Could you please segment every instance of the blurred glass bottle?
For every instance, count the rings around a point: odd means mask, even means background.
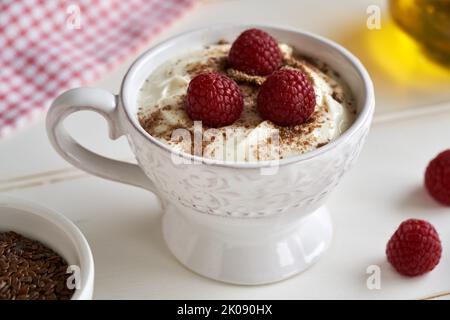
[[[418,42],[431,57],[450,67],[450,0],[390,0],[389,3],[390,12],[395,22],[405,31],[418,41]]]

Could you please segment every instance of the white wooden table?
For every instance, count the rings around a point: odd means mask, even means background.
[[[450,290],[450,209],[438,205],[427,196],[422,187],[423,172],[428,161],[440,151],[450,147],[450,72],[430,65],[425,61],[399,66],[395,61],[398,57],[387,52],[393,34],[388,31],[392,28],[386,20],[382,20],[382,29],[370,31],[365,28],[367,5],[378,4],[383,9],[384,1],[367,0],[337,1],[303,1],[218,0],[200,2],[197,8],[155,39],[153,43],[182,31],[214,23],[238,23],[249,22],[287,25],[313,31],[341,42],[360,56],[374,78],[377,92],[377,109],[374,126],[358,163],[333,194],[329,204],[334,221],[335,233],[330,250],[316,265],[302,274],[284,282],[265,286],[245,287],[223,284],[200,277],[181,266],[170,253],[164,244],[160,228],[161,212],[153,195],[143,190],[90,176],[70,166],[58,156],[47,141],[43,119],[26,129],[0,141],[0,192],[36,201],[64,214],[75,222],[85,234],[92,248],[96,265],[95,298],[153,299],[240,299],[389,298],[422,298]],[[435,225],[440,233],[444,248],[443,257],[437,269],[426,276],[412,279],[401,277],[386,263],[384,250],[387,241],[400,222],[411,217],[426,219]],[[91,113],[80,113],[67,120],[67,127],[82,143],[109,156],[125,159],[133,158],[123,137],[114,143],[108,140],[106,126],[101,118]],[[123,75],[133,58],[100,81],[92,84],[117,92]],[[381,267],[381,290],[368,290],[366,268],[374,264]]]

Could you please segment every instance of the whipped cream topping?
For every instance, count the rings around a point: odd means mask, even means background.
[[[297,57],[289,45],[280,44],[284,59],[284,63],[290,67],[299,69],[308,75],[314,87],[316,96],[316,108],[310,119],[304,124],[288,127],[281,127],[261,118],[257,111],[256,100],[259,87],[256,83],[265,79],[236,79],[244,96],[244,109],[239,119],[231,125],[219,128],[208,128],[192,121],[185,111],[185,97],[190,80],[198,74],[207,71],[215,71],[227,73],[226,58],[230,48],[230,44],[217,44],[187,54],[174,61],[170,61],[156,69],[147,79],[141,89],[138,99],[139,110],[138,117],[143,128],[154,137],[169,145],[174,149],[212,159],[234,161],[251,161],[280,159],[301,154],[318,148],[334,140],[350,127],[356,116],[352,106],[352,97],[346,86],[333,71],[326,66]],[[229,72],[229,76],[233,77],[233,73]]]

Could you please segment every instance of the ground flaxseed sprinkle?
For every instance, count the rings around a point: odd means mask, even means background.
[[[37,241],[29,239],[17,233],[11,231],[9,232],[0,232],[0,300],[69,300],[75,291],[68,288],[66,283],[67,279],[70,275],[66,273],[68,266],[64,259],[52,250]]]

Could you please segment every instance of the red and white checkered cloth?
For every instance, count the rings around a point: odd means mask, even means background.
[[[147,44],[149,40],[193,5],[196,0],[8,0],[0,0],[0,137],[4,136],[16,129],[23,126],[47,109],[52,100],[60,93],[69,88],[86,84],[96,79]]]

